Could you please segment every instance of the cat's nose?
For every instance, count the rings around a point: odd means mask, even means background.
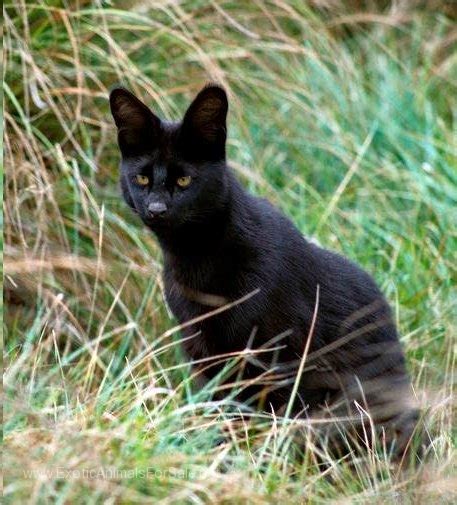
[[[150,216],[151,217],[155,218],[156,217],[163,216],[167,210],[167,206],[162,202],[153,202],[148,205],[148,212]]]

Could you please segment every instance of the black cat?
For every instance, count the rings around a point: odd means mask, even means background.
[[[260,402],[265,409],[304,417],[327,414],[361,419],[366,411],[377,426],[385,428],[388,442],[394,442],[399,453],[405,449],[416,424],[417,412],[411,405],[412,395],[404,358],[388,304],[370,276],[349,260],[307,241],[287,217],[265,200],[246,193],[226,163],[226,119],[228,103],[225,91],[220,86],[210,85],[199,93],[188,109],[182,121],[174,123],[161,120],[144,104],[127,90],[115,87],[110,96],[111,111],[118,129],[118,142],[122,154],[121,185],[125,200],[157,237],[164,255],[164,282],[167,301],[180,324],[195,320],[183,328],[185,351],[206,379],[214,377],[224,367],[224,359],[210,359],[249,348],[255,352],[241,359],[240,368],[228,378],[244,381],[245,386],[238,395],[243,401]],[[307,354],[295,399],[290,399],[305,347]]]

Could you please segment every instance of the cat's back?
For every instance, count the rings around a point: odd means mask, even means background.
[[[341,327],[341,322],[351,317],[362,322],[379,318],[390,320],[390,309],[386,300],[372,276],[356,263],[336,252],[326,249],[304,237],[290,219],[265,199],[255,198],[255,211],[260,214],[263,226],[259,228],[259,243],[268,245],[266,262],[271,273],[270,279],[276,291],[280,290],[290,305],[298,300],[308,309],[316,304],[317,289],[319,285],[320,319],[335,327]],[[381,338],[396,339],[396,333],[392,324],[385,324],[384,331],[380,329],[379,334],[384,334]],[[366,313],[366,317],[359,316]]]

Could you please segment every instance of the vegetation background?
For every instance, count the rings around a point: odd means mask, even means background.
[[[311,503],[455,503],[457,482],[455,472],[456,440],[453,391],[456,337],[457,164],[456,119],[457,6],[455,1],[259,0],[17,1],[4,3],[4,243],[4,502],[111,503]],[[160,116],[178,119],[192,97],[207,80],[222,82],[232,96],[229,120],[229,156],[232,166],[252,193],[263,195],[284,210],[304,233],[355,260],[374,275],[393,306],[417,395],[433,442],[421,467],[400,474],[381,452],[339,461],[320,453],[328,465],[323,473],[316,465],[317,449],[310,442],[301,458],[293,456],[291,426],[299,422],[246,412],[229,400],[218,403],[211,398],[216,383],[197,389],[179,346],[179,329],[163,303],[159,250],[154,239],[131,214],[121,200],[117,184],[119,155],[107,103],[108,87],[120,81],[147,101]]]

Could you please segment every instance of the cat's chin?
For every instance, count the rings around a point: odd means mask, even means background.
[[[147,219],[142,219],[143,223],[151,230],[154,232],[158,232],[162,231],[167,230],[170,228],[170,224],[168,220],[161,218],[145,218]]]

